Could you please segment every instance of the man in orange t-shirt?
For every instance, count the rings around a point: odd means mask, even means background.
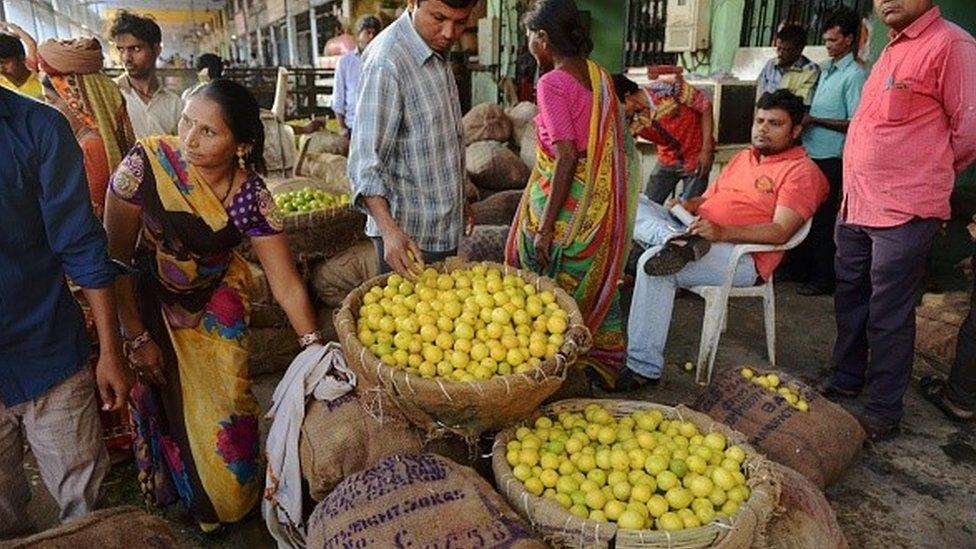
[[[803,100],[787,90],[779,90],[760,97],[752,129],[752,147],[736,155],[702,197],[681,202],[686,210],[700,218],[687,229],[690,236],[673,237],[683,226],[663,207],[643,200],[639,205],[634,238],[650,248],[640,257],[629,320],[627,369],[620,379],[624,390],[661,378],[664,361],[663,352],[667,338],[676,288],[723,284],[733,247],[736,243],[782,244],[788,241],[827,197],[828,184],[821,171],[796,141],[802,131],[801,122],[805,112]],[[737,266],[733,282],[735,286],[752,286],[758,278],[768,280],[783,256],[782,251],[743,255]]]

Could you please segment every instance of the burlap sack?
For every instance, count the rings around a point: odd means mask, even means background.
[[[737,369],[728,369],[715,376],[710,385],[701,392],[692,407],[745,434],[750,443],[772,460],[791,467],[805,476],[822,489],[838,478],[860,451],[865,435],[857,420],[840,406],[820,396],[817,392],[794,377],[777,372],[782,384],[796,388],[809,404],[809,412],[800,412],[781,397],[744,379]]]
[[[774,469],[782,480],[781,494],[778,506],[779,513],[770,522],[767,529],[766,542],[763,546],[755,546],[756,549],[848,549],[848,543],[833,510],[821,491],[801,474],[783,465],[774,464]]]
[[[295,144],[295,136],[293,128],[277,120],[271,111],[261,109],[261,120],[264,127],[264,147],[263,156],[266,166],[268,176],[277,177],[289,177],[293,175],[296,164],[297,152]]]
[[[248,371],[252,376],[285,371],[301,350],[298,344],[296,333],[289,324],[281,327],[263,328],[251,327],[248,331]],[[325,341],[337,341],[337,336],[333,322],[334,309],[326,308],[319,311],[317,317],[318,327]]]
[[[374,392],[364,396],[359,392],[348,394],[333,402],[314,401],[308,405],[300,436],[299,453],[303,477],[307,480],[312,498],[320,502],[346,477],[374,466],[385,456],[400,453],[418,453],[421,448],[420,436],[409,425],[392,404],[379,402],[370,403],[369,399],[382,399],[381,395]]]
[[[970,303],[970,295],[966,292],[947,292],[943,294],[924,294],[921,303],[916,310],[916,330],[915,347],[916,353],[943,366],[951,366],[955,357],[958,332],[969,311]]]
[[[344,156],[328,153],[308,153],[302,156],[295,169],[296,175],[320,181],[334,192],[351,193],[351,185],[347,173],[348,159]]]
[[[464,184],[464,193],[466,202],[470,204],[478,202],[481,194],[477,186],[476,187],[470,178],[466,176]]]
[[[169,525],[163,519],[148,514],[141,510],[131,506],[124,506],[96,511],[59,527],[22,539],[7,541],[0,541],[0,549],[85,549],[89,548],[106,549],[131,549],[135,548],[156,549],[176,549],[180,547]]]
[[[494,444],[492,462],[496,483],[503,495],[548,543],[555,547],[642,548],[694,549],[712,547],[744,549],[756,544],[762,546],[765,542],[765,529],[774,512],[780,496],[780,480],[772,464],[747,443],[744,435],[684,406],[671,407],[644,401],[631,401],[607,399],[572,399],[551,404],[541,409],[523,423],[514,425],[499,433]],[[562,412],[580,412],[593,402],[620,416],[639,410],[659,409],[667,418],[678,418],[695,423],[702,432],[720,432],[732,443],[742,446],[746,454],[745,469],[748,473],[747,482],[751,491],[750,497],[728,521],[719,520],[702,527],[667,533],[657,530],[624,530],[611,523],[601,523],[572,515],[555,501],[530,494],[514,475],[506,457],[508,442],[514,438],[517,428],[543,415],[555,416]]]
[[[375,248],[370,241],[363,241],[355,244],[332,258],[326,259],[314,265],[311,273],[312,285],[319,300],[331,307],[339,307],[349,292],[367,280],[376,276],[379,272],[378,261]]]
[[[509,190],[496,193],[472,205],[472,212],[475,225],[512,225],[519,207],[524,191],[520,190]]]
[[[519,156],[522,161],[530,170],[535,168],[537,160],[537,150],[536,143],[537,137],[533,128],[533,131],[524,133],[518,140],[519,150]]]
[[[349,141],[345,136],[329,131],[318,131],[309,136],[303,145],[301,152],[301,156],[308,154],[328,153],[333,155],[348,156],[349,146]]]
[[[458,257],[470,261],[488,261],[498,263],[504,263],[505,247],[510,227],[506,225],[476,225],[471,235],[462,236],[458,250]]]
[[[307,547],[313,549],[348,547],[436,547],[505,548],[522,549],[547,547],[534,539],[518,516],[492,488],[472,470],[435,455],[390,455],[370,469],[346,478],[318,506],[309,519]]]
[[[248,296],[250,303],[250,318],[249,327],[254,328],[279,328],[289,326],[288,317],[278,304],[274,298],[264,272],[257,263],[247,262],[251,274],[252,282]]]
[[[473,107],[462,119],[464,141],[466,145],[481,141],[492,141],[507,142],[511,137],[513,123],[500,106],[488,103],[483,103]]]
[[[519,138],[521,134],[525,132],[527,127],[531,125],[534,130],[535,119],[538,114],[538,109],[535,103],[525,101],[507,109],[506,113],[512,123],[514,133],[516,138]]]
[[[387,393],[411,423],[422,429],[429,440],[450,432],[470,441],[485,432],[501,429],[532,414],[543,401],[558,390],[565,379],[566,369],[590,348],[591,339],[575,300],[551,280],[503,265],[487,263],[488,267],[518,276],[541,291],[552,291],[559,305],[567,312],[570,326],[566,333],[565,341],[556,356],[527,374],[498,377],[482,382],[459,383],[433,379],[426,379],[386,365],[361,344],[357,336],[355,315],[361,307],[363,295],[374,286],[385,285],[389,274],[372,279],[349,294],[336,316],[336,327],[350,367],[357,375],[359,387],[366,389],[378,387]],[[462,259],[450,258],[445,262],[429,265],[442,272],[448,272],[469,266]]]
[[[498,191],[502,190],[523,189],[528,181],[530,171],[518,156],[503,143],[495,141],[482,141],[469,145],[466,149],[466,165],[469,176],[475,185],[482,189]]]

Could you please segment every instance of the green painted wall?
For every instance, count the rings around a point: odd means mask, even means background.
[[[613,73],[622,71],[623,67],[627,20],[627,2],[620,0],[577,0],[577,5],[580,10],[588,11],[590,15],[590,32],[594,47],[591,58]]]

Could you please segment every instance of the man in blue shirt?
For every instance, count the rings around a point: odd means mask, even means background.
[[[835,284],[834,261],[835,248],[833,230],[839,208],[843,176],[842,155],[848,126],[860,101],[861,91],[868,74],[855,58],[853,50],[860,27],[860,18],[849,8],[841,7],[829,15],[824,24],[823,37],[830,59],[822,65],[820,80],[815,92],[810,112],[804,121],[805,130],[802,140],[808,154],[818,165],[830,184],[829,196],[814,215],[809,236],[790,256],[791,276],[806,283],[797,289],[798,294],[810,296],[832,294]]]
[[[365,49],[382,29],[382,24],[376,16],[368,14],[363,16],[357,21],[356,28],[357,49],[347,53],[340,58],[336,68],[332,108],[336,115],[340,131],[348,138],[355,119],[357,94],[363,61],[362,56]]]
[[[128,398],[129,382],[123,368],[116,307],[111,288],[113,273],[108,261],[106,235],[92,212],[81,152],[66,119],[51,107],[0,88],[0,217],[5,223],[0,235],[0,488],[0,539],[23,533],[31,527],[26,512],[30,491],[23,470],[24,435],[38,463],[42,479],[60,506],[62,522],[93,510],[101,483],[109,466],[101,432],[94,390],[96,383],[106,410],[120,410]],[[82,288],[94,315],[101,351],[93,380],[87,363],[91,349],[80,310],[67,287],[65,274]]]
[[[802,98],[806,106],[810,106],[819,76],[819,66],[802,54],[807,43],[806,28],[795,24],[784,24],[777,32],[774,41],[777,57],[769,60],[760,73],[757,83],[757,100],[765,94],[774,92],[780,89],[785,89]]]

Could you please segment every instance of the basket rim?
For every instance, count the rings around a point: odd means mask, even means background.
[[[564,377],[570,364],[567,356],[584,354],[588,349],[589,333],[582,321],[582,315],[574,299],[554,281],[530,271],[491,261],[468,261],[455,257],[426,265],[443,272],[480,265],[501,270],[504,276],[514,274],[525,280],[525,274],[536,278],[534,285],[539,288],[540,282],[547,281],[553,288],[546,288],[556,295],[557,301],[571,303],[573,308],[566,313],[571,322],[566,331],[567,335],[584,331],[587,344],[581,347],[568,336],[554,358],[546,360],[529,372],[518,374],[513,373],[505,376],[495,376],[487,380],[462,382],[438,378],[428,379],[385,364],[366,347],[362,345],[355,330],[349,330],[347,339],[354,339],[355,345],[348,345],[347,341],[342,342],[344,347],[359,347],[359,353],[375,358],[377,365],[377,377],[381,383],[390,383],[396,387],[400,384],[444,390],[445,385],[452,388],[465,386],[481,388],[510,386],[512,379],[522,378],[537,383],[554,376]],[[335,314],[336,329],[341,331],[340,324],[351,323],[354,327],[357,321],[352,301],[357,290],[364,294],[369,289],[384,283],[394,272],[380,274],[364,282],[346,297]]]
[[[635,530],[621,529],[614,523],[603,523],[573,515],[555,502],[528,492],[521,481],[514,477],[513,469],[507,462],[507,443],[514,438],[516,430],[539,417],[562,411],[581,411],[591,404],[598,404],[618,417],[639,410],[660,410],[668,418],[678,418],[684,420],[681,415],[685,410],[700,415],[706,415],[681,405],[674,406],[641,400],[587,398],[583,399],[567,399],[551,403],[539,408],[534,415],[499,432],[492,445],[492,467],[496,483],[500,486],[504,481],[505,487],[501,492],[507,496],[510,486],[515,485],[526,505],[531,502],[536,506],[545,505],[547,509],[563,514],[569,519],[582,521],[581,531],[598,531],[610,529],[612,533],[608,539],[616,539],[620,536],[636,537],[643,541],[654,542],[659,540],[671,547],[673,542],[691,542],[706,541],[702,538],[712,537],[711,544],[720,541],[727,532],[731,530],[748,507],[758,504],[757,490],[750,489],[750,498],[742,503],[734,515],[726,519],[715,519],[711,523],[694,528],[671,532],[653,529]],[[708,432],[716,432],[714,426],[722,426],[734,436],[724,432],[730,443],[742,447],[746,454],[743,466],[751,465],[753,469],[769,461],[751,445],[743,434],[713,419]],[[748,480],[752,477],[748,468],[745,473]],[[621,410],[621,408],[633,408],[633,410]]]

